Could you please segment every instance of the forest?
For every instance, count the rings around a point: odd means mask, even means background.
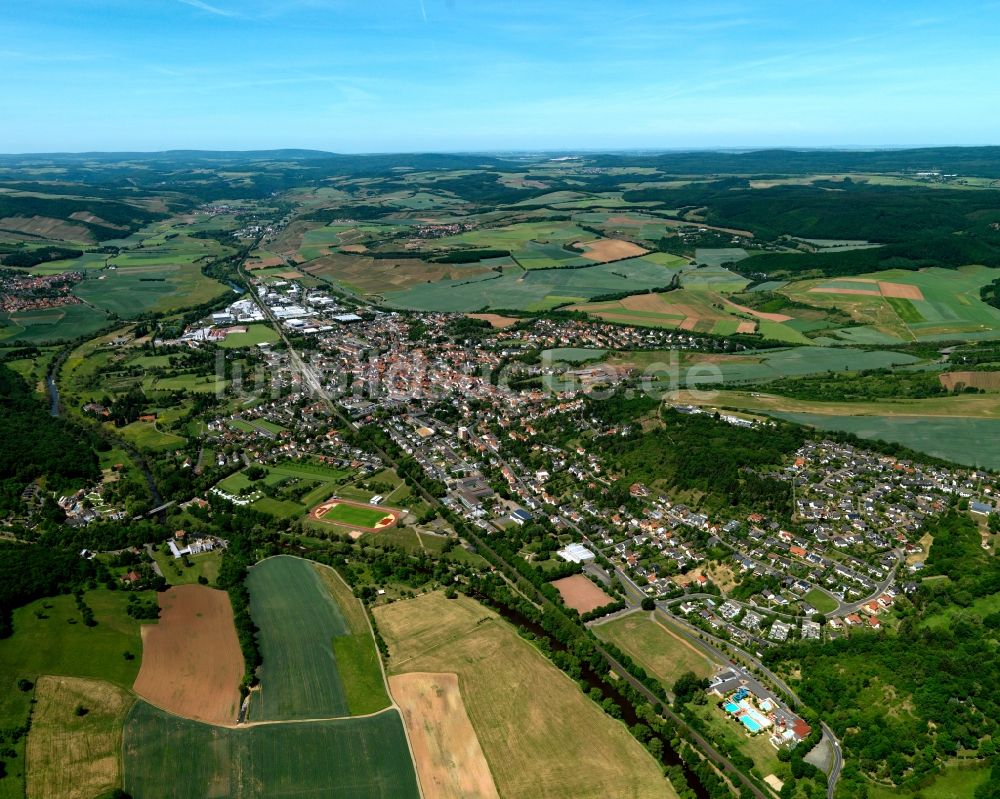
[[[685,414],[667,407],[662,414],[663,426],[644,432],[636,428],[626,435],[602,438],[597,441],[608,464],[627,485],[637,481],[653,485],[670,485],[682,490],[693,490],[703,493],[708,503],[717,508],[741,506],[785,516],[791,512],[791,493],[788,483],[757,474],[753,469],[780,464],[786,456],[800,447],[807,434],[800,428],[783,424],[770,428],[747,428],[721,424],[706,414]]]
[[[767,651],[764,662],[781,672],[802,674],[796,689],[806,704],[821,715],[842,740],[847,760],[843,777],[848,796],[865,798],[868,777],[918,789],[940,770],[942,762],[958,757],[977,759],[995,758],[1000,750],[996,738],[1000,724],[1000,670],[996,653],[1000,614],[961,612],[950,617],[950,624],[929,624],[927,620],[956,604],[968,607],[977,599],[1000,591],[1000,565],[980,549],[978,530],[967,514],[953,511],[937,519],[928,531],[934,536],[925,571],[949,579],[926,581],[911,602],[901,602],[903,618],[896,632],[862,633],[821,643],[800,642]]]
[[[64,419],[52,417],[44,406],[36,399],[27,383],[16,372],[0,362],[0,438],[5,444],[0,450],[0,515],[8,515],[22,507],[21,493],[28,484],[43,477],[47,487],[57,493],[73,485],[96,480],[100,475],[96,450],[101,444],[87,431]]]

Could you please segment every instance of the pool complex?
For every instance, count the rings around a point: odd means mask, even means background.
[[[749,693],[741,690],[732,699],[725,702],[723,706],[725,710],[736,718],[753,734],[771,726],[772,722],[761,711],[754,707],[749,698]]]
[[[750,732],[755,733],[759,732],[761,729],[760,725],[748,715],[745,714],[740,717],[740,721]]]

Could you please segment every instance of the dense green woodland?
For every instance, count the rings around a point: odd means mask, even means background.
[[[21,493],[29,483],[44,476],[47,488],[56,492],[99,478],[98,458],[95,451],[99,443],[88,432],[66,420],[52,417],[47,410],[35,397],[30,386],[12,369],[0,362],[0,440],[4,443],[0,450],[0,515],[10,514],[22,507]]]
[[[637,480],[651,485],[703,492],[714,507],[739,506],[757,508],[785,516],[791,513],[791,493],[788,483],[759,475],[753,470],[780,464],[785,456],[799,448],[806,437],[801,428],[783,424],[770,428],[745,428],[722,424],[705,414],[688,415],[669,408],[662,412],[662,425],[643,432],[637,426],[625,435],[615,435],[595,441],[606,461],[615,473],[626,475],[625,482],[629,484]]]
[[[766,652],[765,660],[773,669],[802,672],[796,688],[802,699],[832,727],[842,741],[848,759],[844,774],[846,795],[863,798],[868,794],[864,775],[917,788],[938,772],[941,762],[955,757],[996,758],[1000,751],[1000,615],[960,611],[945,624],[927,624],[927,620],[955,606],[968,608],[976,599],[1000,592],[1000,562],[980,549],[978,530],[966,514],[952,512],[935,521],[928,530],[935,536],[927,561],[927,574],[947,576],[948,580],[926,582],[911,602],[902,601],[904,617],[897,632],[861,633],[821,644],[801,642]],[[1000,786],[995,772],[983,796],[995,796]]]

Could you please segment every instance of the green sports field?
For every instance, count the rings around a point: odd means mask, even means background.
[[[324,513],[323,520],[345,525],[372,528],[387,515],[387,511],[375,508],[361,507],[353,505],[339,504]]]
[[[235,729],[218,727],[179,718],[139,701],[126,720],[124,752],[124,780],[126,792],[141,799],[219,797],[250,799],[279,796],[288,799],[303,799],[322,796],[337,799],[415,799],[420,795],[399,713],[393,709],[366,718],[262,725]]]
[[[259,638],[263,660],[260,690],[251,699],[250,718],[255,721],[272,720],[322,719],[372,712],[388,705],[373,639],[368,629],[350,620],[357,610],[346,603],[357,602],[348,591],[335,596],[328,588],[329,577],[325,581],[312,562],[288,556],[278,556],[264,561],[251,569],[247,581],[251,597],[251,615],[260,629]]]

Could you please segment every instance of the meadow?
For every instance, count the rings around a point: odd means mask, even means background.
[[[372,694],[382,682],[380,670],[376,680],[373,675],[379,663],[367,654],[374,651],[374,642],[368,630],[350,624],[339,599],[346,602],[346,595],[334,596],[311,562],[287,556],[277,556],[266,560],[252,568],[247,581],[251,597],[251,615],[260,629],[259,638],[264,665],[261,670],[261,687],[251,700],[249,717],[255,721],[330,718],[370,711],[379,698]],[[335,639],[349,637],[338,645]],[[338,651],[344,662],[341,670]]]
[[[321,796],[337,799],[418,799],[419,791],[400,716],[394,709],[363,718],[259,725],[240,728],[217,727],[172,716],[142,701],[135,704],[125,724],[124,783],[127,793],[145,799],[162,797],[254,799],[279,796],[294,799]]]
[[[431,311],[471,312],[490,308],[535,311],[586,300],[599,295],[631,290],[638,291],[665,287],[672,279],[674,270],[643,257],[570,269],[536,269],[528,271],[505,269],[502,275],[493,273],[463,281],[443,281],[417,285],[403,291],[384,293],[385,304],[390,306]]]
[[[34,708],[27,749],[28,769],[25,794],[32,799],[90,799],[121,784],[120,750],[122,729],[126,715],[135,700],[132,693],[104,681],[71,677],[46,676],[39,679],[35,691],[36,704]],[[86,712],[81,715],[77,708],[84,708]]]
[[[583,799],[609,796],[676,797],[654,760],[620,723],[607,716],[566,677],[492,611],[461,595],[450,601],[438,592],[374,608],[379,629],[390,647],[390,673],[457,673],[466,712],[480,743],[500,795],[511,799],[543,797]]]
[[[40,344],[48,341],[67,340],[91,335],[107,325],[109,318],[105,311],[80,303],[53,308],[11,313],[0,313],[0,343]]]
[[[84,601],[93,610],[97,626],[86,627],[72,595],[64,595],[36,601],[13,611],[13,635],[0,641],[0,674],[5,675],[0,690],[0,728],[11,729],[23,725],[28,717],[32,694],[18,689],[15,682],[22,678],[35,682],[44,675],[59,675],[102,682],[124,691],[130,690],[139,670],[142,647],[139,622],[126,614],[128,593],[101,589],[84,593]],[[25,738],[11,746],[17,755],[3,758],[8,776],[0,781],[0,797],[23,797],[25,790]],[[59,779],[46,773],[37,775],[41,780]],[[141,592],[140,597],[146,601],[155,595]],[[53,724],[63,716],[55,713]],[[75,729],[62,727],[66,733]]]
[[[661,681],[667,690],[672,690],[673,684],[683,673],[690,671],[701,677],[710,677],[718,665],[706,655],[669,628],[659,614],[653,619],[650,613],[640,611],[594,625],[592,629],[600,639],[614,644],[643,666],[647,671]]]
[[[154,258],[149,262],[128,269],[108,270],[90,274],[74,288],[74,294],[87,303],[126,319],[148,311],[164,312],[203,303],[231,293],[231,289],[203,275],[199,266],[192,264],[160,263]]]

